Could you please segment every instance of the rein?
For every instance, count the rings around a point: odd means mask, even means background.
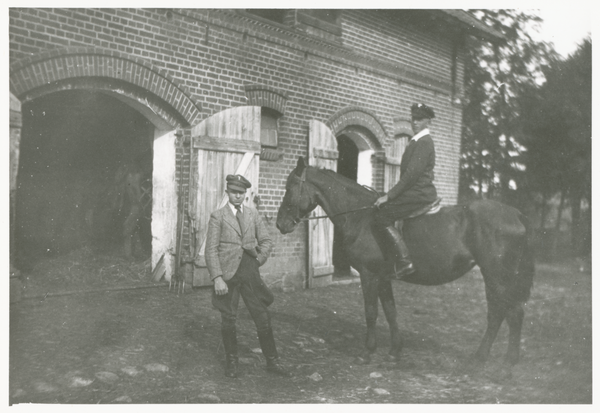
[[[338,216],[363,210],[375,208],[374,204],[373,205],[366,206],[350,210],[337,213],[330,216],[326,215],[317,216],[309,217],[305,217],[297,219],[296,222],[297,223],[304,221],[327,218],[332,218]],[[306,181],[306,168],[302,171],[302,175],[298,178],[300,182],[300,186],[303,186]],[[379,195],[374,189],[367,186],[363,186],[366,188],[374,192]]]
[[[366,206],[364,207],[363,207],[338,213],[334,214],[330,216],[326,215],[310,217],[305,217],[300,219],[300,222],[303,221],[318,219],[328,218],[332,218],[337,216],[346,214],[362,210],[374,208],[374,206]]]

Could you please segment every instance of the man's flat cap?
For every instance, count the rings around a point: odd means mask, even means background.
[[[434,110],[424,104],[420,103],[417,103],[412,105],[411,110],[411,116],[416,119],[431,119],[435,118],[435,115]]]
[[[226,180],[228,189],[236,189],[245,191],[252,186],[251,185],[251,184],[244,176],[240,175],[233,175],[229,174],[231,175],[227,175]]]

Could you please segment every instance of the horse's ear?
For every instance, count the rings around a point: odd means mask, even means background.
[[[296,170],[298,174],[299,176],[306,167],[307,166],[305,158],[301,156],[299,156],[297,163],[297,164]]]

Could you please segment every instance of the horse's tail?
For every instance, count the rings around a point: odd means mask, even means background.
[[[525,234],[522,247],[522,252],[517,269],[517,273],[514,296],[519,302],[525,302],[529,299],[532,287],[533,287],[533,280],[535,273],[535,269],[534,254],[532,246],[532,230],[528,218],[523,214],[519,212],[519,219],[525,228]]]

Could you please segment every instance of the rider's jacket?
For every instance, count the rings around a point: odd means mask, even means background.
[[[401,176],[399,181],[388,193],[388,202],[392,204],[407,203],[433,203],[437,198],[437,192],[435,186],[433,185],[435,161],[435,149],[433,140],[430,135],[429,130],[426,128],[414,136],[410,141],[401,159]]]

